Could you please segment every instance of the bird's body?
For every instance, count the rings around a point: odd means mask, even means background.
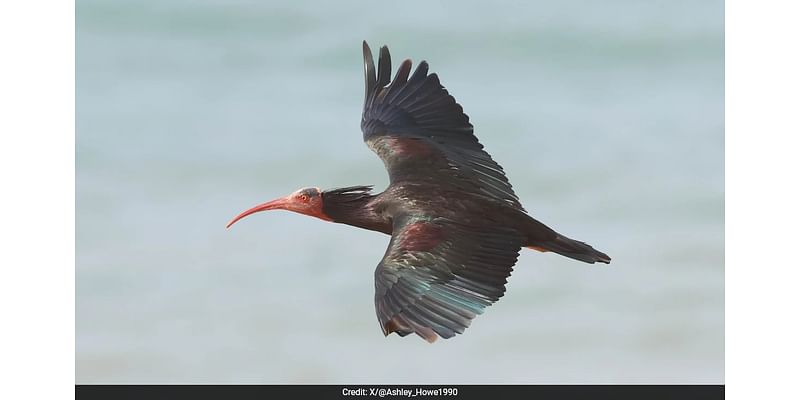
[[[474,317],[504,294],[507,279],[522,247],[555,253],[586,262],[610,262],[610,257],[586,244],[561,235],[526,213],[501,168],[484,149],[473,134],[473,128],[462,109],[441,85],[436,74],[428,74],[428,64],[423,61],[411,75],[411,60],[404,60],[390,82],[391,62],[387,47],[382,47],[376,72],[370,48],[364,42],[364,60],[366,92],[361,124],[365,143],[384,161],[391,182],[385,192],[373,194],[370,186],[357,186],[323,191],[317,188],[301,189],[285,197],[255,207],[240,214],[229,225],[255,212],[273,209],[286,209],[330,221],[393,235],[387,250],[375,273],[375,306],[384,335],[395,332],[402,336],[414,333],[432,342],[438,337],[449,338],[464,331]]]

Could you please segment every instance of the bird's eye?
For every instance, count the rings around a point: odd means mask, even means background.
[[[309,197],[307,195],[303,194],[304,195],[300,195],[300,200],[305,202],[309,200]]]

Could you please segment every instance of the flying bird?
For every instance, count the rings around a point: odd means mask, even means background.
[[[372,186],[355,186],[325,190],[314,187],[300,189],[288,195],[248,209],[231,220],[228,227],[250,214],[268,210],[285,210],[391,235],[388,248],[375,271],[375,310],[384,335],[396,333],[402,337],[413,333],[430,342],[463,333],[477,315],[504,295],[507,280],[522,248],[554,253],[588,263],[610,263],[610,257],[587,244],[564,236],[530,216],[522,206],[502,168],[486,151],[473,133],[473,126],[461,107],[442,85],[437,74],[429,72],[427,61],[420,62],[412,74],[412,60],[401,61],[393,79],[390,54],[386,46],[381,47],[376,70],[371,49],[363,42],[365,96],[361,121],[364,143],[381,158],[391,180],[383,193],[373,193]]]

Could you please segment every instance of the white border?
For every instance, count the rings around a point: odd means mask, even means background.
[[[0,194],[0,300],[2,327],[0,331],[1,399],[61,399],[74,397],[75,364],[74,359],[74,268],[75,264],[74,143],[74,19],[75,7],[73,1],[4,2],[0,9],[0,129],[0,176],[3,190]]]
[[[726,371],[727,393],[732,399],[785,398],[797,396],[798,353],[800,304],[797,294],[800,289],[800,258],[796,254],[800,247],[797,186],[800,181],[800,167],[797,163],[800,109],[800,72],[798,16],[800,12],[797,2],[733,0],[726,3]]]
[[[2,398],[63,398],[73,395],[74,359],[74,3],[67,1],[8,3],[0,11],[0,47],[4,56],[0,73],[0,174],[3,186],[1,210],[0,292],[4,326],[0,341]],[[796,191],[800,169],[797,162],[800,108],[798,3],[792,2],[732,0],[726,3],[726,380],[730,398],[781,398],[796,391],[796,361],[798,357],[798,289],[800,278],[797,256],[800,200]]]

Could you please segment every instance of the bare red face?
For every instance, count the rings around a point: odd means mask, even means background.
[[[328,221],[333,220],[323,212],[323,202],[321,190],[318,188],[304,188],[296,191],[287,196],[270,201],[256,206],[243,212],[230,221],[226,227],[229,227],[241,219],[247,216],[258,212],[270,210],[285,210],[294,212],[319,218]]]

